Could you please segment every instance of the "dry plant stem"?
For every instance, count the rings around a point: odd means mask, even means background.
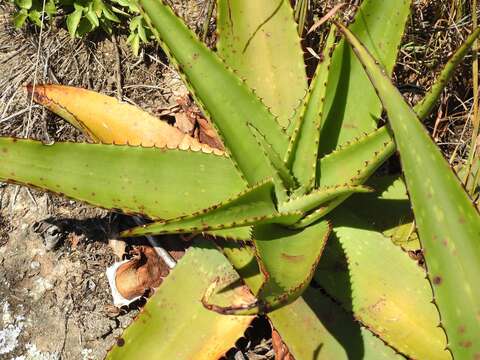
[[[312,25],[308,31],[307,34],[309,34],[314,31],[324,23],[335,15],[338,11],[339,10],[347,4],[343,3],[340,3],[336,5],[332,8],[332,9],[328,11],[328,13],[319,20]]]
[[[306,14],[310,7],[310,0],[298,0],[296,4],[295,5],[295,20],[297,21],[298,25],[298,32],[299,36],[302,36],[305,27],[306,19]]]
[[[37,78],[37,73],[39,64],[41,44],[43,32],[43,24],[45,12],[45,4],[46,0],[43,0],[42,4],[41,23],[40,29],[39,33],[38,48],[36,56],[36,60],[34,72],[34,76],[32,84],[34,89],[36,84]],[[30,99],[29,107],[29,111],[28,115],[27,122],[24,132],[24,137],[27,138],[29,134],[31,126],[32,118],[33,96],[33,94]]]
[[[10,120],[25,113],[25,112],[29,112],[34,108],[38,108],[41,106],[37,105],[33,105],[18,111],[4,118],[0,119],[0,124],[2,123]]]
[[[208,0],[208,6],[206,16],[204,20],[202,31],[202,34],[201,38],[204,43],[208,34],[209,25],[211,20],[212,16],[214,10],[215,2],[214,0]]]
[[[174,268],[176,264],[176,262],[164,248],[160,246],[154,237],[148,235],[146,236],[145,236],[152,247],[153,247],[157,254],[165,263],[170,269]],[[143,223],[139,217],[134,216],[133,218],[136,224],[140,226],[144,224]]]
[[[120,51],[117,40],[116,36],[113,32],[112,35],[112,42],[114,46],[115,56],[115,62],[116,70],[115,68],[116,76],[117,97],[121,102],[123,95],[122,83],[121,74],[121,64]]]
[[[479,91],[478,72],[479,69],[478,64],[478,41],[475,41],[473,45],[473,61],[472,65],[473,87],[474,98],[473,99],[473,113],[471,117],[473,126],[473,132],[472,130],[470,149],[467,166],[468,171],[465,172],[465,177],[463,181],[465,185],[472,171],[472,167],[475,157],[477,150],[477,140],[479,129],[479,123],[478,110],[479,112],[478,103],[478,89]],[[477,6],[477,0],[472,0],[472,25],[473,29],[477,29],[478,21],[476,12]],[[471,195],[474,193],[476,186],[477,182],[478,181],[474,181],[472,185],[471,189],[467,189]],[[474,175],[476,180],[478,180],[478,176]]]

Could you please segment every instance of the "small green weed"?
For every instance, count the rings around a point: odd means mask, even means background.
[[[127,41],[136,57],[139,53],[140,45],[148,42],[152,35],[141,16],[138,8],[134,1],[130,0],[111,0],[107,1],[97,0],[11,0],[16,7],[16,11],[13,16],[13,21],[16,28],[20,28],[28,22],[40,27],[46,21],[53,22],[55,18],[62,16],[67,29],[72,37],[81,37],[100,28],[110,36],[115,28],[121,28],[128,24],[129,35]]]

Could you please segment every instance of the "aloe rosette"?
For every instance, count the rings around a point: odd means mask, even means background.
[[[96,144],[57,143],[49,146],[30,140],[0,138],[1,180],[38,187],[109,209],[150,217],[152,223],[125,231],[124,236],[194,233],[211,235],[218,247],[205,240],[197,240],[148,303],[137,321],[124,332],[125,345],[112,348],[109,358],[167,357],[211,359],[223,355],[243,333],[255,314],[267,314],[296,359],[390,358],[449,359],[453,355],[478,354],[474,338],[479,335],[474,275],[480,265],[477,247],[479,216],[417,121],[426,117],[452,73],[478,35],[477,29],[445,66],[436,85],[414,109],[409,108],[389,80],[411,5],[410,1],[391,2],[364,0],[349,28],[339,24],[331,27],[313,79],[307,81],[301,46],[289,1],[217,0],[219,40],[216,53],[203,44],[164,1],[143,0],[139,3],[144,19],[183,78],[199,106],[215,127],[227,150],[223,152],[203,144],[137,108],[93,92],[57,85],[40,85],[30,89],[35,99],[86,133]],[[394,234],[410,244],[410,234],[399,233],[400,226],[414,226],[409,206],[387,208],[377,219],[360,209],[363,202],[372,208],[394,196],[409,204],[401,178],[378,196],[375,186],[390,179],[369,179],[398,148],[422,245],[426,250],[427,271],[417,265],[390,237]],[[432,182],[423,185],[414,166],[431,161]],[[383,105],[392,124],[378,127]],[[415,139],[416,154],[404,144],[406,137]],[[457,284],[461,283],[462,300],[455,299]],[[346,38],[337,42],[337,27]],[[442,248],[440,237],[448,238],[448,245]],[[457,222],[441,222],[449,216]],[[196,339],[185,343],[185,335]],[[433,295],[427,276],[434,287]]]

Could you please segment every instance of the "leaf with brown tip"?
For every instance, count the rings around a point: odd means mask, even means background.
[[[34,100],[63,118],[90,137],[95,142],[163,147],[198,150],[202,149],[219,154],[223,152],[201,143],[197,140],[133,105],[123,103],[112,97],[85,89],[60,85],[38,85],[34,87],[28,84],[27,91],[33,94]]]

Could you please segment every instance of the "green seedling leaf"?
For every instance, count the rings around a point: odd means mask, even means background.
[[[364,72],[360,63],[343,40],[335,49],[332,60],[326,94],[324,109],[324,124],[322,130],[320,142],[320,154],[329,153],[337,147],[377,128],[377,123],[382,111],[382,106],[376,95],[375,91]],[[398,49],[410,11],[411,0],[386,1],[370,0],[364,0],[358,10],[353,23],[350,27],[351,31],[363,41],[368,48],[391,74],[396,60]]]
[[[301,186],[299,194],[308,193],[315,185],[318,157],[319,142],[324,100],[326,95],[326,90],[332,53],[335,42],[335,31],[333,26],[327,38],[326,43],[322,56],[322,62],[318,65],[308,93],[304,100],[303,107],[296,120],[297,124],[293,133],[286,156],[286,160],[287,166],[291,168],[294,175],[298,180]]]
[[[223,281],[228,282],[239,281],[238,276],[224,256],[215,249],[206,240],[195,243],[185,254],[154,294],[147,302],[143,310],[132,325],[123,333],[122,337],[108,354],[107,359],[176,359],[180,360],[195,359],[207,360],[221,358],[235,343],[237,339],[243,335],[253,318],[221,315],[205,309],[200,300],[212,282],[221,274]],[[225,300],[248,296],[248,294],[228,290],[221,293]],[[183,289],[179,292],[179,283]]]
[[[219,39],[217,45],[219,55],[246,83],[255,92],[277,117],[281,126],[286,127],[307,90],[307,81],[300,42],[289,1],[279,0],[218,0],[217,28]]]
[[[132,51],[135,56],[137,56],[139,55],[140,45],[140,38],[138,33],[131,33],[127,39],[127,43],[130,44]]]
[[[297,359],[339,360],[364,359],[375,360],[404,359],[404,357],[395,353],[393,349],[385,345],[380,339],[358,323],[351,315],[346,313],[343,309],[324,294],[316,289],[308,287],[300,298],[288,305],[272,312],[267,315],[275,328],[280,334],[292,355]],[[299,326],[291,326],[295,323]]]
[[[188,82],[197,100],[208,112],[213,122],[219,130],[227,147],[251,186],[269,177],[273,177],[275,173],[268,160],[259,148],[257,142],[248,125],[249,122],[262,133],[278,154],[282,154],[286,149],[288,139],[270,112],[240,79],[233,72],[226,68],[222,61],[215,54],[196,38],[195,34],[191,32],[179,18],[174,15],[171,9],[160,0],[141,0],[141,4],[145,13],[145,20],[152,25],[154,32],[164,49],[177,64]]]
[[[457,358],[473,358],[480,353],[480,344],[477,340],[480,336],[480,322],[477,317],[480,312],[480,289],[477,285],[480,271],[480,248],[477,243],[480,236],[480,216],[457,178],[415,113],[409,106],[372,56],[352,33],[342,25],[337,24],[364,65],[367,73],[377,90],[388,115],[399,151],[422,245],[424,249],[428,275],[433,287],[436,303],[440,311],[443,325],[446,330],[448,338],[448,347]]]
[[[34,24],[39,27],[41,27],[42,26],[41,11],[35,9],[31,9],[28,13],[28,19]]]
[[[74,38],[77,32],[78,27],[83,13],[83,9],[75,9],[74,11],[67,16],[66,22],[68,31],[71,37]]]
[[[105,18],[111,21],[118,23],[120,23],[120,19],[115,15],[113,11],[106,7],[105,6],[102,10],[102,13]]]
[[[89,9],[86,13],[85,16],[90,22],[93,27],[97,27],[100,25],[98,17],[96,13],[93,9]]]
[[[15,5],[16,5],[21,9],[29,10],[32,6],[32,0],[15,0]]]
[[[23,9],[21,9],[17,12],[16,12],[13,18],[14,25],[17,29],[22,27],[24,24],[28,16],[28,14],[27,10]]]
[[[25,184],[65,195],[98,206],[110,209],[118,209],[124,212],[143,214],[153,219],[161,219],[174,218],[212,206],[228,198],[245,189],[245,183],[236,171],[234,166],[228,158],[207,153],[173,149],[165,149],[93,144],[57,143],[53,145],[44,145],[37,141],[0,138],[0,151],[2,162],[0,169],[0,178],[5,181]]]
[[[45,4],[45,11],[47,15],[51,17],[57,13],[57,10],[56,5],[54,0],[48,0]]]
[[[432,301],[432,293],[424,271],[403,251],[379,233],[368,229],[368,225],[355,215],[341,209],[333,215],[334,234],[325,251],[324,260],[320,263],[314,278],[319,285],[348,311],[353,311],[355,318],[399,352],[415,359],[451,359],[450,353],[445,350],[446,340],[444,333],[438,326],[440,319],[436,308]]]
[[[272,181],[268,181],[250,188],[230,199],[196,213],[187,216],[137,227],[123,232],[121,236],[133,236],[154,235],[172,233],[192,233],[229,228],[242,227],[250,225],[280,221],[285,217],[289,218],[294,214],[282,214],[277,211],[274,199],[274,185]],[[293,223],[301,217],[301,213],[294,217]],[[250,234],[248,231],[247,237],[241,240],[250,240]]]

